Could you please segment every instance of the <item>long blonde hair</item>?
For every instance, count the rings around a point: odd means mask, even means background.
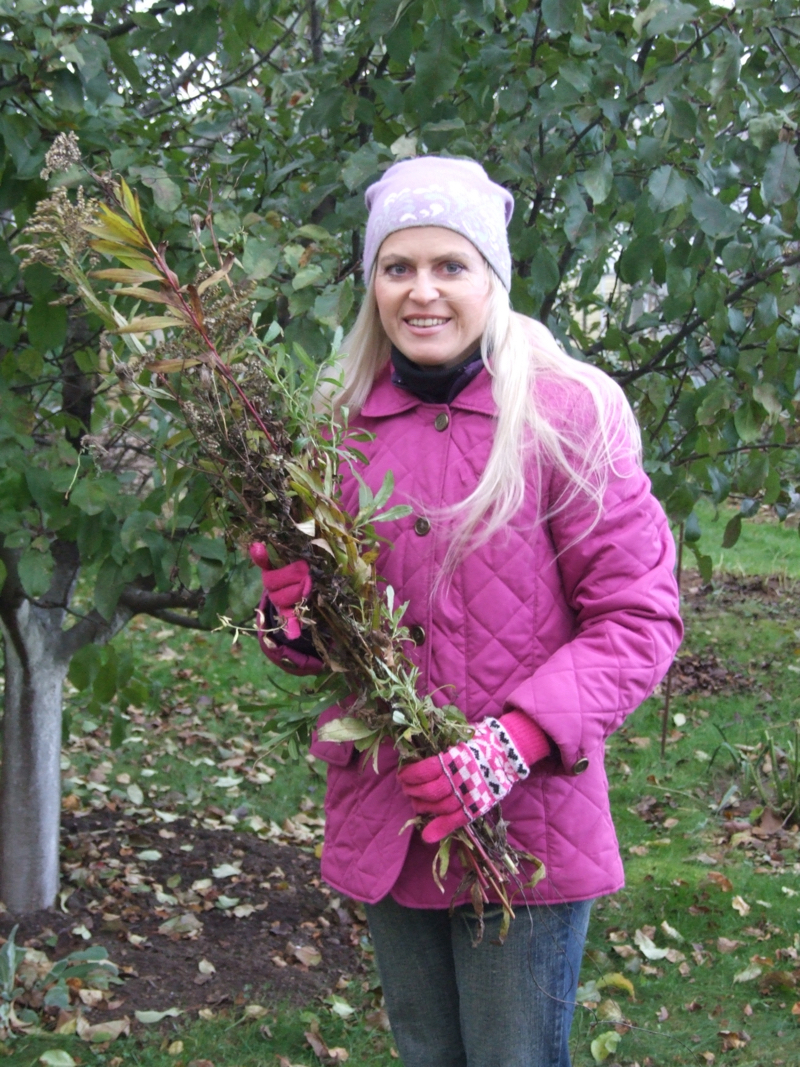
[[[482,359],[492,379],[492,391],[498,412],[491,452],[477,486],[464,500],[449,508],[446,515],[455,522],[445,570],[449,570],[463,553],[478,546],[511,521],[522,505],[531,461],[540,471],[550,463],[564,475],[566,488],[538,521],[551,517],[582,498],[594,508],[594,517],[586,532],[599,520],[609,472],[631,459],[640,460],[641,441],[637,422],[620,388],[597,368],[568,356],[544,325],[513,313],[507,291],[488,263],[490,294],[487,321],[481,341]],[[355,324],[343,342],[339,366],[341,387],[332,398],[335,409],[351,417],[361,410],[374,383],[390,359],[391,345],[381,324],[375,297],[374,270]],[[575,383],[583,388],[571,391],[580,426],[557,426],[544,409],[536,387],[544,383]],[[578,431],[589,435],[580,441]]]

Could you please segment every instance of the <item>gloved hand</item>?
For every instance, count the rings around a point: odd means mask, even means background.
[[[261,543],[253,543],[250,548],[250,555],[253,562],[262,569],[262,578],[265,596],[268,597],[282,621],[284,632],[289,640],[295,640],[301,636],[301,625],[295,609],[301,600],[309,596],[312,586],[308,563],[304,560],[299,560],[280,568],[272,569],[266,546]]]
[[[528,776],[530,765],[550,753],[550,743],[546,734],[522,712],[513,711],[498,719],[488,718],[479,724],[472,738],[450,747],[446,752],[402,767],[398,772],[399,781],[416,814],[429,814],[435,816],[422,830],[423,841],[434,843],[485,814],[509,793],[514,784]]]

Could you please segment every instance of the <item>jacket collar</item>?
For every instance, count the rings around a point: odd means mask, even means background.
[[[405,390],[393,384],[391,380],[391,364],[388,364],[379,375],[361,411],[361,415],[370,418],[379,418],[388,417],[423,406],[438,407],[448,406],[452,409],[468,411],[493,417],[497,417],[497,409],[492,393],[492,378],[487,372],[479,373],[454,399],[449,405],[429,405]]]

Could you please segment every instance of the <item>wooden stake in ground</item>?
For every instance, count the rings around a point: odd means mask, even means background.
[[[665,688],[665,700],[662,715],[661,746],[661,758],[665,759],[668,727],[671,701],[672,683],[674,668],[674,660],[667,674]],[[684,524],[681,523],[679,529],[678,547],[676,573],[679,597],[681,585],[683,548],[684,542]]]

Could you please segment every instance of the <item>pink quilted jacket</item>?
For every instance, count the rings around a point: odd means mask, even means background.
[[[516,708],[530,715],[555,744],[558,754],[539,762],[501,805],[512,845],[545,861],[547,877],[523,897],[537,903],[582,900],[613,892],[623,885],[623,868],[610,814],[603,742],[652,691],[667,670],[682,635],[673,569],[674,546],[664,513],[650,491],[647,476],[631,461],[610,477],[603,515],[587,535],[593,513],[585,504],[574,504],[542,525],[534,519],[560,496],[564,481],[552,471],[531,475],[525,503],[508,528],[462,560],[450,582],[432,591],[449,543],[433,511],[464,499],[476,485],[489,455],[496,411],[488,374],[481,372],[449,406],[425,403],[391,383],[388,371],[379,379],[356,422],[376,436],[360,446],[370,462],[358,471],[375,492],[389,469],[397,481],[392,503],[410,503],[413,515],[380,527],[394,547],[383,551],[378,570],[408,607],[405,620],[416,643],[411,655],[420,668],[422,683],[439,703],[456,703],[472,722]],[[329,764],[322,873],[332,886],[361,901],[375,902],[390,892],[402,905],[448,908],[462,874],[453,862],[443,894],[430,875],[434,852],[408,824],[413,812],[396,779],[396,755],[389,744],[381,749],[378,773],[355,752],[352,745],[315,741],[311,751]],[[543,400],[577,436],[589,410],[582,385],[540,385]],[[343,487],[346,508],[357,511],[358,483],[349,477]],[[321,722],[343,713],[332,707]]]

